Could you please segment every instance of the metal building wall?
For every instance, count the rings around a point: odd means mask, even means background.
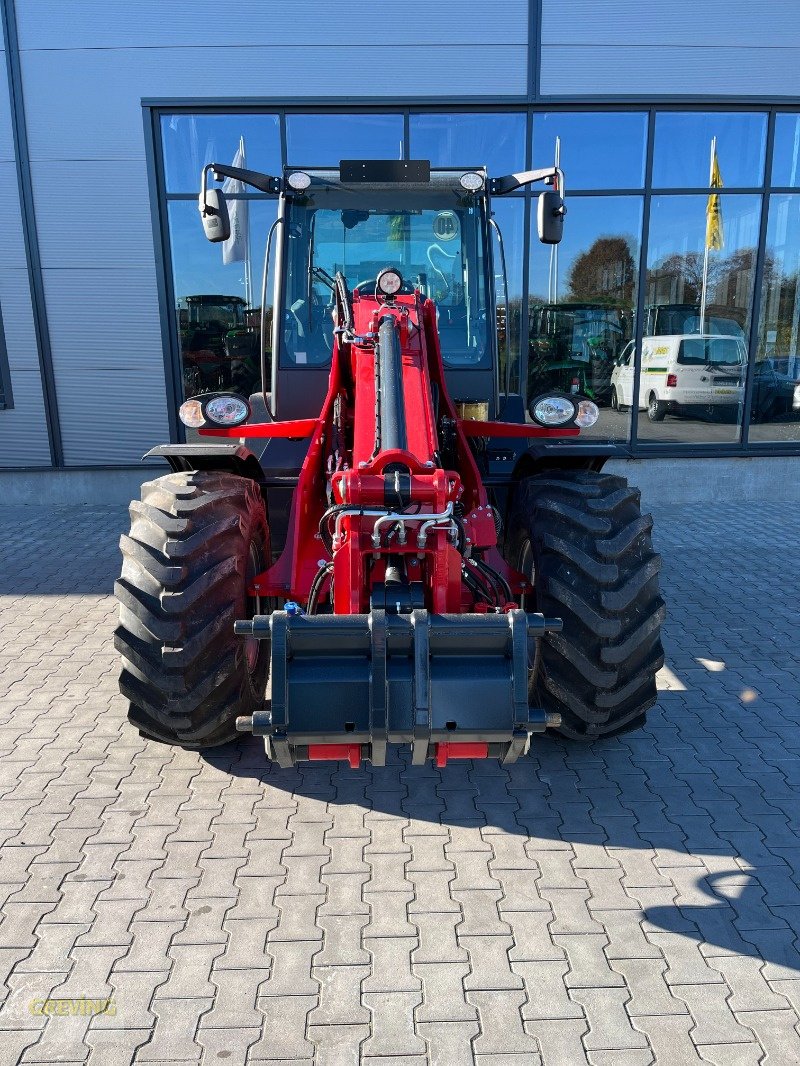
[[[454,19],[451,6],[410,0],[399,19],[367,0],[348,2],[345,18],[341,7],[313,0],[293,13],[276,0],[241,0],[225,9],[214,0],[166,6],[159,0],[141,0],[133,5],[110,4],[105,0],[15,0],[33,186],[65,465],[133,463],[155,442],[168,438],[165,382],[141,104],[142,97],[179,99],[342,96],[402,99],[511,94],[524,98],[527,90],[527,1],[508,0],[501,19],[479,0],[463,0]]]
[[[646,3],[636,0],[542,0],[540,87],[541,96],[616,96],[648,98],[659,96],[797,97],[800,93],[800,4],[795,0],[767,0],[761,4],[746,0],[674,0]]]
[[[0,53],[0,199],[0,302],[13,397],[14,408],[0,411],[0,468],[47,466],[51,464],[29,284],[19,200],[8,80],[6,76],[6,54],[4,48]]]

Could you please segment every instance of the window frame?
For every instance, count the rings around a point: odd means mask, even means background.
[[[14,409],[13,394],[5,331],[2,313],[2,308],[0,305],[0,411]]]
[[[163,114],[210,114],[268,113],[279,115],[282,161],[286,164],[286,116],[292,114],[319,114],[334,117],[338,114],[400,114],[403,118],[403,157],[409,159],[410,116],[424,113],[441,114],[519,112],[526,116],[525,158],[519,169],[531,167],[533,116],[540,113],[647,113],[644,186],[638,188],[586,189],[571,191],[567,174],[567,196],[639,195],[643,197],[642,230],[639,252],[636,312],[633,412],[637,412],[647,270],[656,114],[669,111],[712,113],[759,112],[768,116],[762,182],[754,187],[737,187],[734,192],[760,195],[760,212],[750,325],[746,338],[748,359],[741,430],[738,441],[723,444],[703,442],[647,442],[638,438],[636,416],[631,419],[629,440],[603,446],[612,457],[626,458],[800,455],[800,441],[750,441],[749,435],[754,386],[754,369],[763,299],[764,264],[770,195],[778,193],[798,194],[798,187],[772,185],[776,114],[800,114],[800,108],[793,99],[688,101],[684,99],[641,98],[603,100],[575,97],[558,100],[529,92],[528,98],[443,98],[428,102],[402,103],[385,99],[303,99],[224,100],[142,99],[149,181],[171,435],[174,440],[184,440],[184,430],[176,415],[181,395],[181,357],[172,279],[172,254],[167,223],[167,200],[197,198],[193,193],[167,193],[160,131]],[[528,187],[511,195],[524,201],[522,281],[523,288],[521,338],[528,336],[529,269],[532,209],[538,190]],[[654,194],[708,194],[708,188],[658,188]],[[520,383],[527,379],[527,346],[522,340],[519,364]],[[596,449],[597,445],[589,441],[571,447]],[[276,196],[257,194],[252,199],[277,200]],[[0,346],[0,371],[3,367],[3,350]]]

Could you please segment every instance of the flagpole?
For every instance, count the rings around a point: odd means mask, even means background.
[[[245,298],[248,309],[252,307],[252,281],[251,272],[250,239],[249,210],[247,216],[247,224],[245,236]],[[240,147],[243,163],[246,167],[245,143],[243,135],[240,138]]]
[[[548,302],[555,305],[558,301],[558,243],[550,245],[550,259],[548,277]],[[560,165],[560,137],[557,136],[555,140],[555,166],[557,169]]]
[[[708,213],[706,219],[705,242],[702,281],[700,313],[700,335],[705,334],[705,323],[707,296],[707,289],[710,243],[708,229]],[[712,138],[710,156],[709,188],[711,189],[713,184],[713,174],[716,145],[716,136]]]

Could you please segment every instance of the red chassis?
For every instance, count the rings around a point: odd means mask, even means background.
[[[461,420],[447,391],[433,303],[417,291],[390,302],[355,289],[352,300],[353,322],[349,335],[337,330],[327,394],[319,418],[250,425],[228,429],[200,429],[201,436],[311,438],[292,503],[286,547],[276,562],[252,581],[250,593],[307,603],[326,545],[333,565],[324,582],[332,580],[334,614],[347,615],[368,613],[374,586],[384,580],[388,557],[402,558],[409,581],[422,583],[427,610],[441,615],[486,610],[462,580],[462,555],[454,541],[454,529],[461,525],[467,556],[477,553],[506,580],[514,598],[524,591],[525,578],[506,564],[499,553],[494,515],[467,437],[549,437],[578,435],[577,427],[551,429],[533,425]],[[400,402],[404,413],[405,448],[382,449],[376,377],[376,347],[380,323],[386,324],[386,316],[391,316],[401,355]],[[442,430],[449,432],[452,469],[441,469]],[[392,522],[393,513],[403,517],[403,522]],[[390,498],[392,515],[384,516]]]

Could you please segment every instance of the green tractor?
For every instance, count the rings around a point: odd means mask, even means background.
[[[242,297],[211,294],[190,295],[184,299],[186,306],[178,309],[184,373],[184,388],[186,397],[230,388],[248,395],[259,377],[258,326]]]
[[[629,337],[630,325],[625,311],[620,307],[588,303],[540,305],[531,309],[529,324],[528,396],[533,396],[552,390],[588,396],[597,404],[609,404],[611,395],[611,375],[614,364]]]

